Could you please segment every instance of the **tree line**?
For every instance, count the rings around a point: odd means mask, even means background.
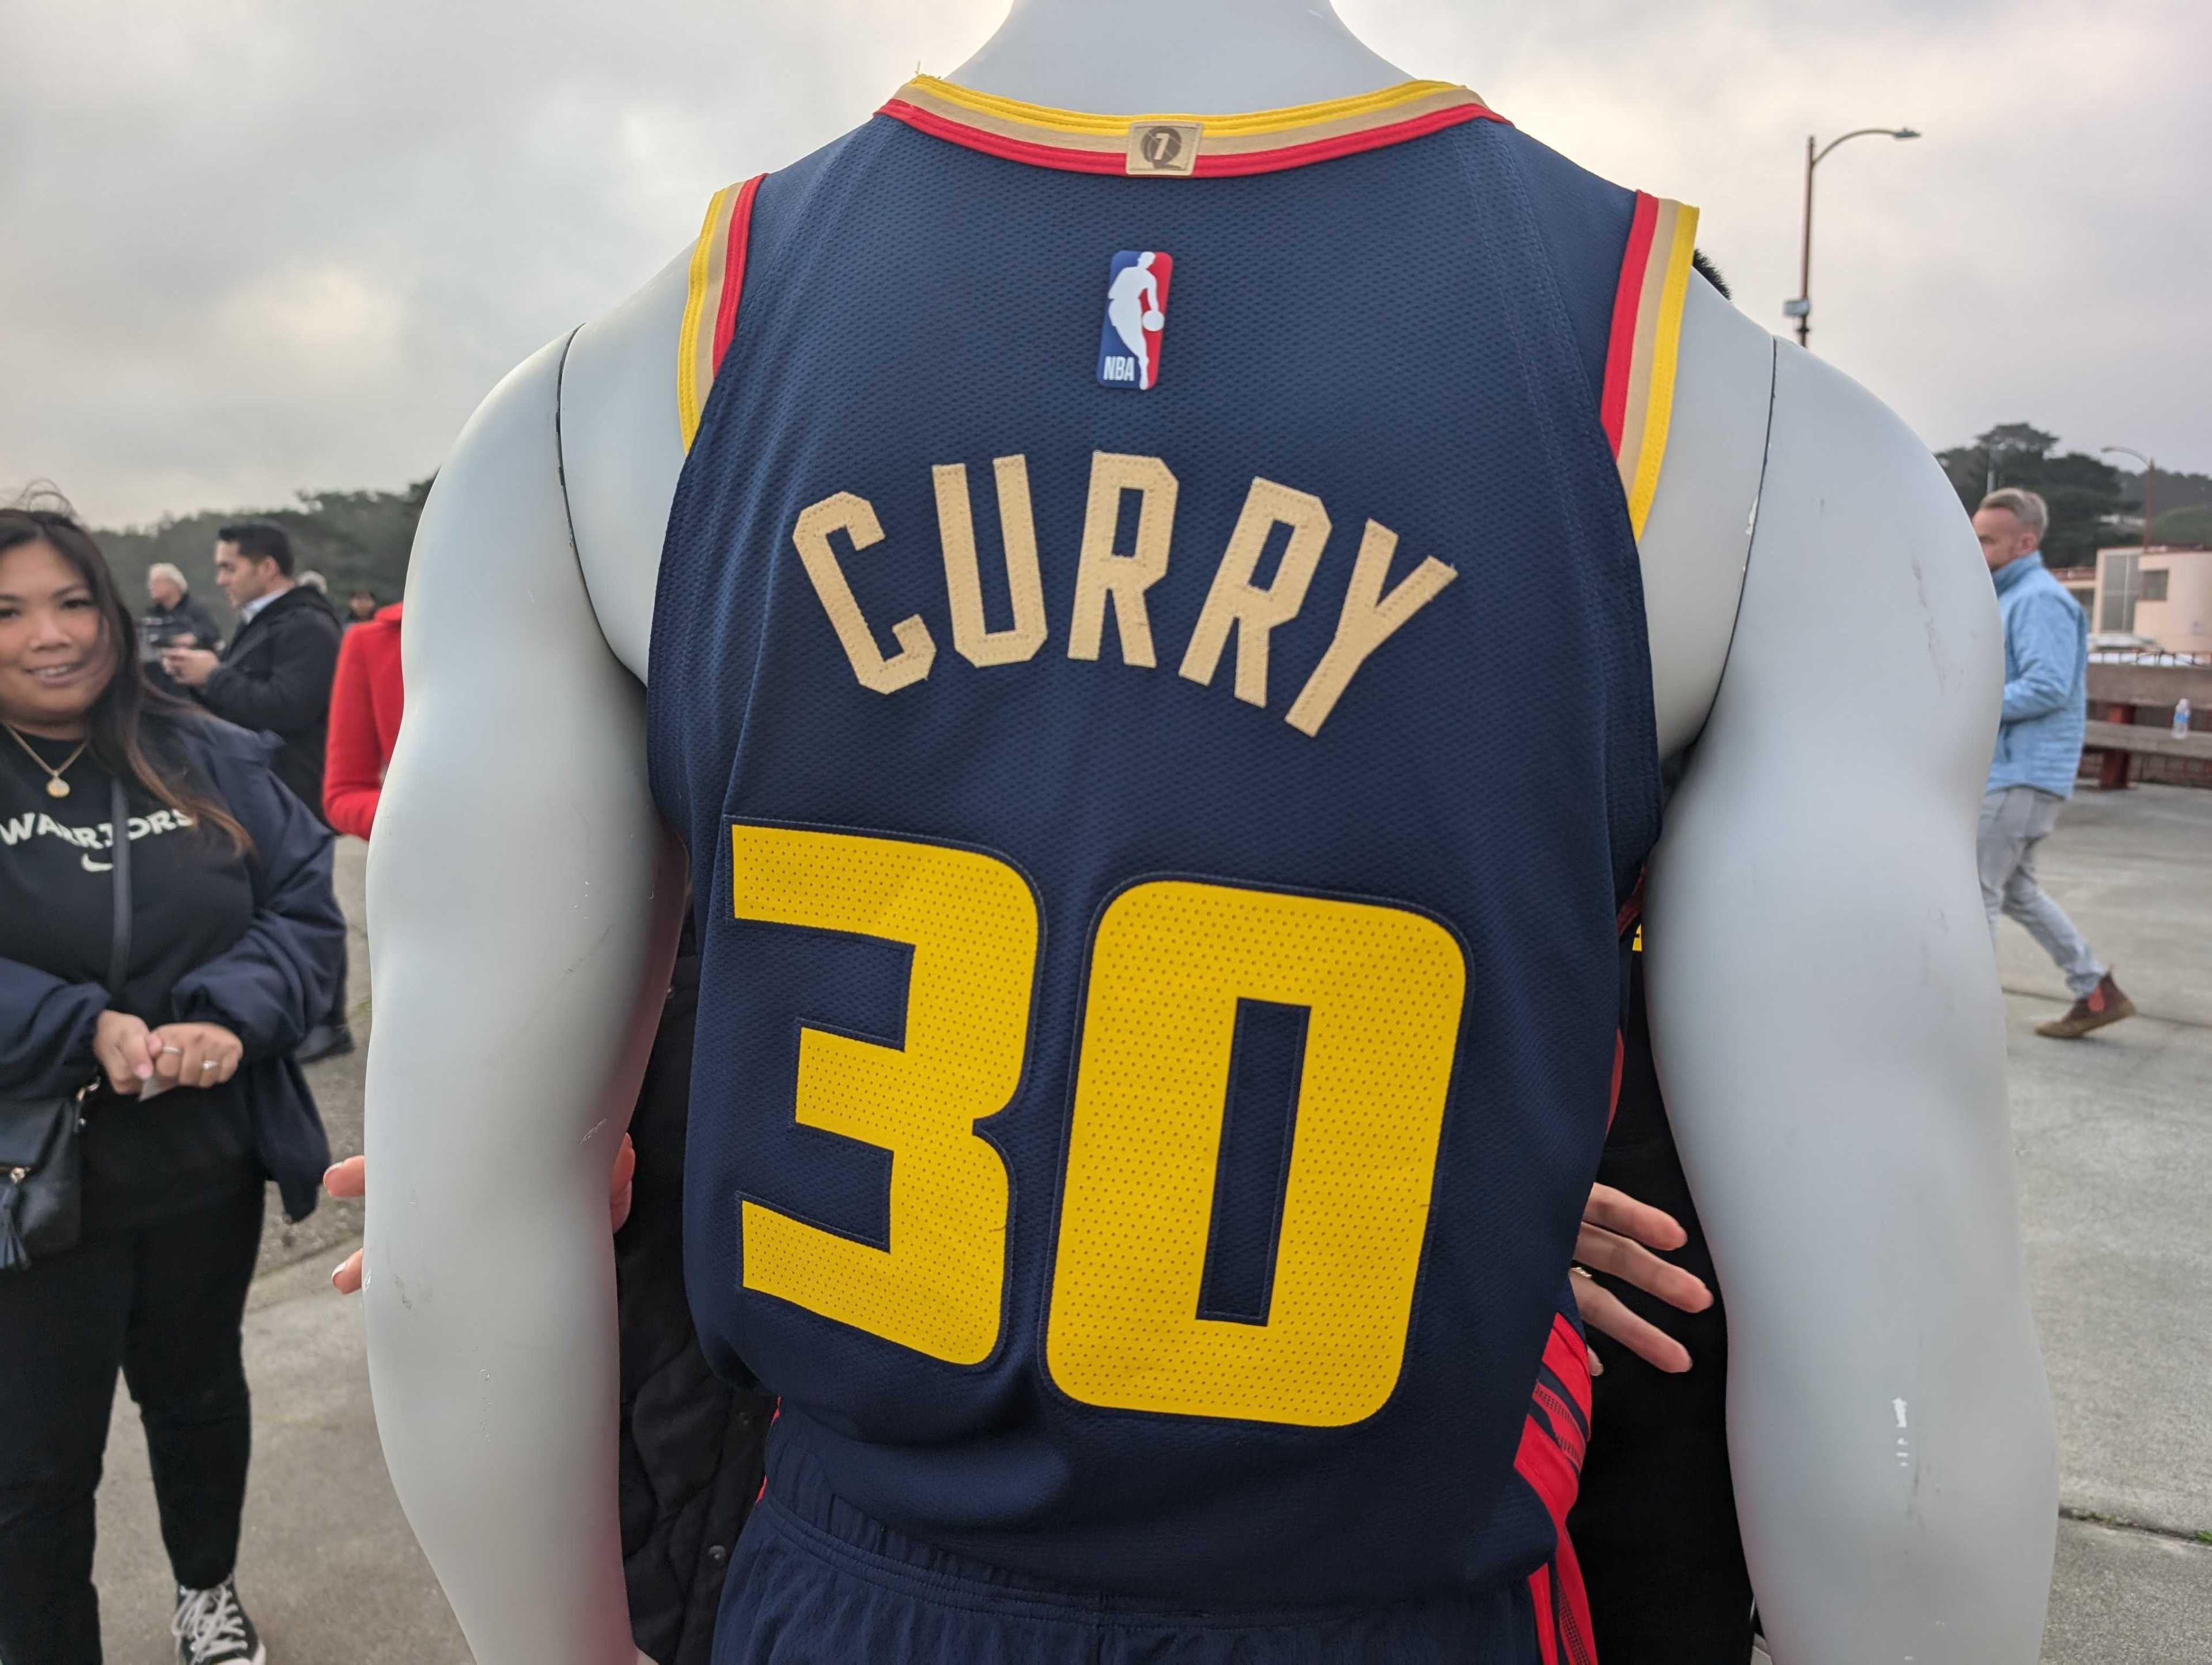
[[[213,583],[212,551],[218,527],[246,518],[272,520],[290,532],[301,568],[323,573],[333,600],[342,605],[352,590],[368,587],[384,603],[399,599],[416,530],[431,482],[427,477],[397,491],[342,490],[301,492],[289,507],[165,517],[154,525],[98,532],[126,596],[142,598],[147,568],[166,560],[183,571],[192,591],[222,615],[225,604]],[[2052,567],[2091,564],[2098,549],[2139,538],[2145,478],[2083,452],[2060,452],[2057,436],[2022,422],[1994,426],[1967,444],[1939,452],[1936,458],[1969,513],[1989,489],[2008,485],[2033,489],[2047,500],[2052,518],[2044,546]],[[2160,470],[2157,477],[2152,539],[2175,545],[2212,545],[2212,475]]]
[[[298,569],[319,572],[326,580],[331,599],[343,609],[348,594],[367,587],[386,604],[400,599],[416,529],[431,482],[428,477],[397,491],[331,490],[299,493],[294,505],[273,508],[205,512],[185,516],[167,516],[150,526],[95,532],[123,591],[135,606],[143,605],[145,574],[155,564],[167,561],[183,571],[190,590],[221,619],[228,617],[227,603],[214,584],[212,550],[221,526],[252,519],[281,525],[291,538]]]
[[[2035,490],[2046,500],[2051,520],[2044,541],[2046,563],[2054,568],[2094,564],[2097,549],[2134,542],[2140,538],[2146,481],[2144,475],[2118,468],[2089,453],[2057,451],[2058,437],[2021,422],[1994,426],[1969,444],[1939,452],[1936,458],[1970,513],[1989,490],[2010,485]],[[2156,476],[2151,542],[2184,546],[2212,544],[2212,476],[2160,469]]]

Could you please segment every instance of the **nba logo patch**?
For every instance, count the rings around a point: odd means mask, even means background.
[[[1173,263],[1172,256],[1158,251],[1121,251],[1112,256],[1097,376],[1103,386],[1147,390],[1156,386]]]

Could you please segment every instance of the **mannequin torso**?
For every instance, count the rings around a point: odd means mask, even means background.
[[[1695,738],[1712,702],[1733,627],[1764,455],[1774,341],[1701,283],[1686,299],[1674,425],[1659,495],[1642,540],[1661,750],[1670,757]],[[1198,35],[1187,51],[1117,54],[1119,9],[1025,2],[984,48],[948,78],[956,84],[1044,106],[1083,110],[1267,109],[1354,95],[1409,78],[1356,39],[1332,12],[1273,0],[1242,0],[1200,9],[1181,24]],[[684,456],[667,389],[666,361],[684,306],[688,254],[673,260],[635,295],[576,334],[562,371],[562,453],[580,562],[609,646],[641,681],[646,677],[653,598],[667,509]]]
[[[1969,533],[1927,454],[1893,417],[1838,375],[1772,340],[1701,283],[1690,285],[1667,463],[1640,545],[1662,753],[1701,745],[1653,866],[1650,981],[1656,1053],[1731,1304],[1737,1482],[1761,1606],[1786,1665],[1878,1657],[2033,1659],[2052,1533],[2049,1416],[2019,1285],[1994,984],[1966,853],[1996,700],[1994,613]],[[686,276],[679,258],[621,307],[524,365],[486,401],[441,477],[419,538],[405,649],[410,716],[386,787],[371,872],[379,1019],[368,1091],[372,1158],[397,1181],[371,1200],[369,1322],[379,1414],[396,1484],[480,1659],[582,1665],[628,1659],[612,1510],[611,1308],[602,1208],[605,1170],[641,1067],[684,886],[644,784],[641,698],[662,537],[684,452],[671,383]],[[1255,110],[1348,95],[1404,79],[1327,12],[1286,0],[1212,0],[1145,22],[1154,51],[1115,52],[1123,7],[1026,0],[955,82],[1036,103],[1091,110]]]

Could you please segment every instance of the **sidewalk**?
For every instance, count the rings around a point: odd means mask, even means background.
[[[435,1581],[408,1529],[386,1474],[371,1413],[359,1309],[330,1290],[326,1273],[341,1253],[332,1250],[264,1277],[253,1291],[246,1322],[246,1361],[255,1402],[255,1451],[239,1568],[240,1592],[263,1634],[272,1665],[470,1665],[470,1657]],[[168,1629],[170,1577],[155,1522],[143,1439],[127,1396],[119,1391],[101,1495],[97,1571],[107,1665],[175,1665]]]
[[[2032,1029],[2069,1004],[2061,978],[2022,929],[2001,923],[1998,967],[2007,992],[2010,1091],[2030,1286],[2053,1396],[2059,1436],[2061,1498],[2067,1510],[2153,1530],[2113,1529],[2080,1520],[2063,1522],[2044,1656],[2051,1665],[2149,1665],[2212,1660],[2212,1550],[2195,1540],[2212,1531],[2212,791],[2151,787],[2077,795],[2038,862],[2043,884],[2067,908],[2137,1003],[2142,1015],[2075,1043],[2043,1040]]]
[[[2145,787],[2078,799],[2043,854],[2041,872],[2147,1014],[2079,1043],[2040,1040],[2032,1026],[2064,1006],[2063,986],[2027,936],[2008,922],[2000,930],[2000,971],[2008,991],[2010,1080],[2030,1283],[2058,1418],[2063,1504],[2072,1512],[2129,1522],[2062,1522],[2045,1665],[2177,1665],[2212,1659],[2212,1549],[2192,1541],[2212,1516],[2212,792]],[[370,1411],[357,1308],[331,1293],[325,1278],[359,1230],[354,1206],[329,1204],[287,1237],[273,1218],[246,1328],[257,1412],[255,1464],[241,1560],[241,1589],[266,1637],[273,1665],[468,1665],[468,1655],[386,1480]],[[109,1665],[168,1665],[167,1580],[135,1413],[121,1394],[102,1491],[100,1570]],[[337,1153],[359,1149],[362,1058],[359,1053],[311,1070]],[[362,845],[341,844],[340,888],[350,916],[360,920]],[[356,1036],[367,1039],[366,948],[356,931],[353,963]]]

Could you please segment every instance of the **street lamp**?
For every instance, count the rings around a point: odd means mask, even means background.
[[[2144,501],[2142,544],[2142,553],[2148,554],[2151,545],[2151,525],[2154,513],[2155,473],[2154,462],[2142,453],[2125,447],[2106,446],[2100,448],[2100,454],[2123,454],[2131,457],[2143,465],[2145,471]]]
[[[1893,129],[1870,127],[1852,131],[1816,149],[1816,138],[1809,135],[1807,140],[1803,228],[1801,251],[1801,283],[1799,296],[1784,303],[1784,316],[1796,319],[1800,346],[1808,345],[1811,307],[1809,281],[1814,169],[1837,146],[1856,137],[1881,135],[1903,142],[1922,137],[1918,131],[1905,127]]]

